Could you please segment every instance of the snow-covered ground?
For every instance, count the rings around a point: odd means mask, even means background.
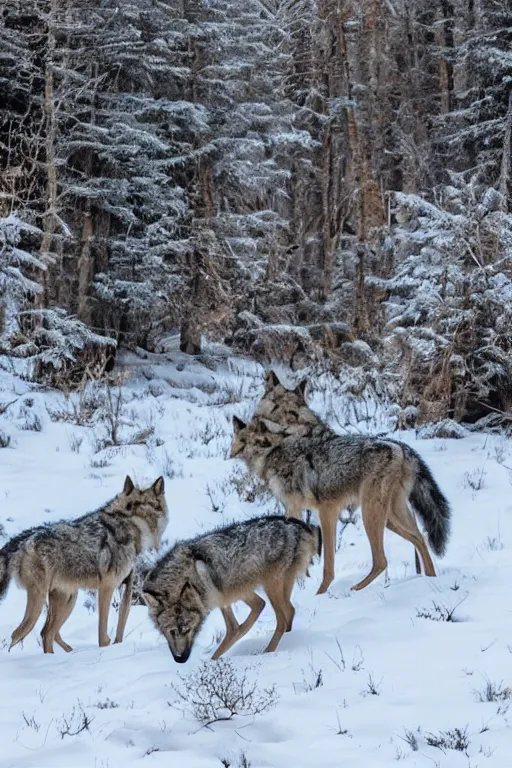
[[[256,677],[261,690],[275,685],[279,702],[271,711],[202,727],[172,688],[209,658],[223,624],[219,612],[210,615],[187,665],[176,666],[163,638],[150,623],[145,606],[132,607],[123,644],[98,649],[94,597],[83,592],[61,634],[75,651],[43,655],[38,636],[44,617],[24,643],[8,653],[9,636],[24,612],[25,594],[12,585],[0,609],[0,765],[4,768],[119,768],[158,766],[181,768],[343,766],[347,768],[379,768],[396,764],[449,768],[511,767],[512,679],[512,513],[511,484],[512,442],[496,435],[471,434],[460,440],[418,439],[410,432],[400,435],[424,456],[453,507],[453,533],[446,557],[439,562],[436,580],[415,576],[412,548],[397,536],[386,534],[389,573],[358,594],[348,589],[369,570],[369,545],[359,522],[343,529],[336,564],[336,579],[327,595],[314,596],[321,579],[321,564],[315,565],[304,585],[297,586],[292,599],[297,609],[293,632],[284,636],[276,654],[260,656],[274,628],[274,614],[267,608],[251,632],[226,655],[240,673]],[[248,415],[262,390],[262,369],[249,361],[216,359],[210,367],[174,354],[143,359],[134,355],[126,359],[128,380],[106,405],[92,390],[81,404],[60,394],[40,392],[6,373],[0,373],[0,432],[11,436],[10,446],[0,449],[1,522],[8,537],[38,522],[78,516],[98,506],[120,491],[127,472],[140,485],[164,473],[170,516],[166,545],[219,524],[276,508],[273,499],[250,500],[251,485],[239,463],[227,459],[233,414]],[[347,403],[317,395],[315,408],[327,404],[330,418],[342,423]],[[119,421],[118,447],[106,447],[109,414]],[[454,621],[437,620],[453,610]],[[110,633],[118,616],[111,610]]]

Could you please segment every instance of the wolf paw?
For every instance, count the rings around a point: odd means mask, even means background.
[[[63,650],[67,653],[69,653],[73,651],[73,649],[69,644],[65,643],[64,642],[61,646]]]

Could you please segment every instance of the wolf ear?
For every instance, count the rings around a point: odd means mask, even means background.
[[[234,433],[236,434],[247,426],[243,421],[236,416],[233,416],[233,423]]]
[[[130,477],[127,475],[124,483],[123,492],[126,496],[130,495],[133,491],[135,486],[134,485]]]
[[[267,392],[271,391],[275,387],[280,385],[280,382],[277,376],[273,370],[270,370],[265,377],[265,391]]]
[[[307,378],[305,378],[302,382],[301,381],[295,389],[295,393],[299,394],[305,401],[306,397],[306,392],[308,384]]]
[[[163,476],[160,476],[155,482],[152,487],[152,489],[154,492],[156,496],[158,496],[163,495],[164,491],[164,480]]]
[[[148,591],[143,591],[142,596],[146,604],[149,608],[157,609],[159,605],[159,600],[155,593]]]

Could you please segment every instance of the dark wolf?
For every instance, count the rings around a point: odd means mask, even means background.
[[[250,630],[265,606],[265,602],[254,590],[262,586],[271,603],[277,619],[276,630],[264,652],[271,652],[275,650],[284,632],[291,630],[295,611],[290,599],[294,583],[298,576],[306,573],[313,558],[321,553],[321,533],[319,528],[300,521],[279,516],[268,516],[233,524],[176,544],[156,565],[146,578],[143,587],[143,595],[155,624],[165,637],[176,663],[184,663],[188,659],[196,636],[208,613],[219,606],[226,624],[226,635],[211,658],[217,659]],[[240,626],[230,606],[239,599],[250,607],[250,614]]]
[[[108,616],[113,590],[124,583],[125,588],[120,610],[115,642],[121,642],[130,606],[134,567],[138,554],[151,547],[158,548],[168,520],[168,514],[164,493],[164,480],[160,477],[149,489],[137,489],[127,476],[122,492],[99,510],[70,521],[62,521],[29,529],[12,538],[0,551],[0,601],[7,591],[11,578],[28,593],[24,619],[11,635],[11,648],[21,641],[33,628],[48,598],[48,611],[46,621],[41,633],[44,653],[52,653],[54,640],[67,652],[72,648],[60,638],[60,629],[71,613],[74,606],[79,588],[98,590],[99,617],[99,646],[111,644],[107,632]]]

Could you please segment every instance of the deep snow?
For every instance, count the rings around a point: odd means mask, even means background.
[[[439,578],[416,577],[412,547],[391,533],[386,535],[389,572],[359,594],[348,591],[369,569],[369,545],[359,522],[344,528],[336,561],[336,580],[326,596],[314,596],[321,579],[321,563],[313,566],[310,578],[296,588],[292,598],[297,610],[294,628],[273,655],[259,655],[274,628],[274,615],[266,608],[253,630],[226,655],[240,668],[253,667],[262,688],[275,684],[280,701],[267,713],[202,727],[187,709],[177,706],[173,686],[210,655],[223,622],[218,611],[210,616],[187,665],[178,668],[142,606],[132,607],[123,644],[99,650],[94,598],[83,591],[61,634],[75,651],[43,656],[38,635],[45,616],[25,642],[8,653],[9,636],[23,614],[26,596],[13,585],[0,608],[0,765],[4,768],[122,768],[153,766],[192,768],[250,765],[254,768],[324,766],[379,768],[396,764],[450,768],[511,768],[512,734],[506,687],[512,684],[512,562],[511,441],[497,435],[470,434],[462,440],[418,439],[411,431],[400,435],[423,455],[453,506],[453,532],[446,557],[437,563]],[[123,441],[145,438],[146,444],[96,450],[106,433],[98,411],[86,427],[61,420],[63,411],[72,407],[61,394],[38,391],[6,372],[0,373],[0,405],[14,401],[0,417],[0,431],[11,435],[11,445],[0,450],[1,521],[8,537],[36,523],[84,514],[119,492],[127,472],[140,485],[166,472],[166,495],[170,511],[167,544],[225,522],[276,509],[274,500],[241,501],[236,489],[244,468],[228,459],[232,415],[248,416],[262,389],[262,369],[248,361],[213,358],[211,368],[173,353],[166,356],[127,357],[120,432]],[[429,735],[456,729],[466,730],[469,745],[462,751],[428,745]],[[339,423],[348,411],[347,404],[325,394],[314,397],[314,406]],[[502,685],[503,701],[481,702],[478,695],[488,682]],[[456,606],[454,623],[417,616],[418,612],[438,615],[434,603],[449,610]],[[371,429],[385,429],[384,416],[369,420]],[[84,723],[84,713],[90,722],[88,729],[72,736]],[[111,633],[118,616],[112,608],[109,625]]]

